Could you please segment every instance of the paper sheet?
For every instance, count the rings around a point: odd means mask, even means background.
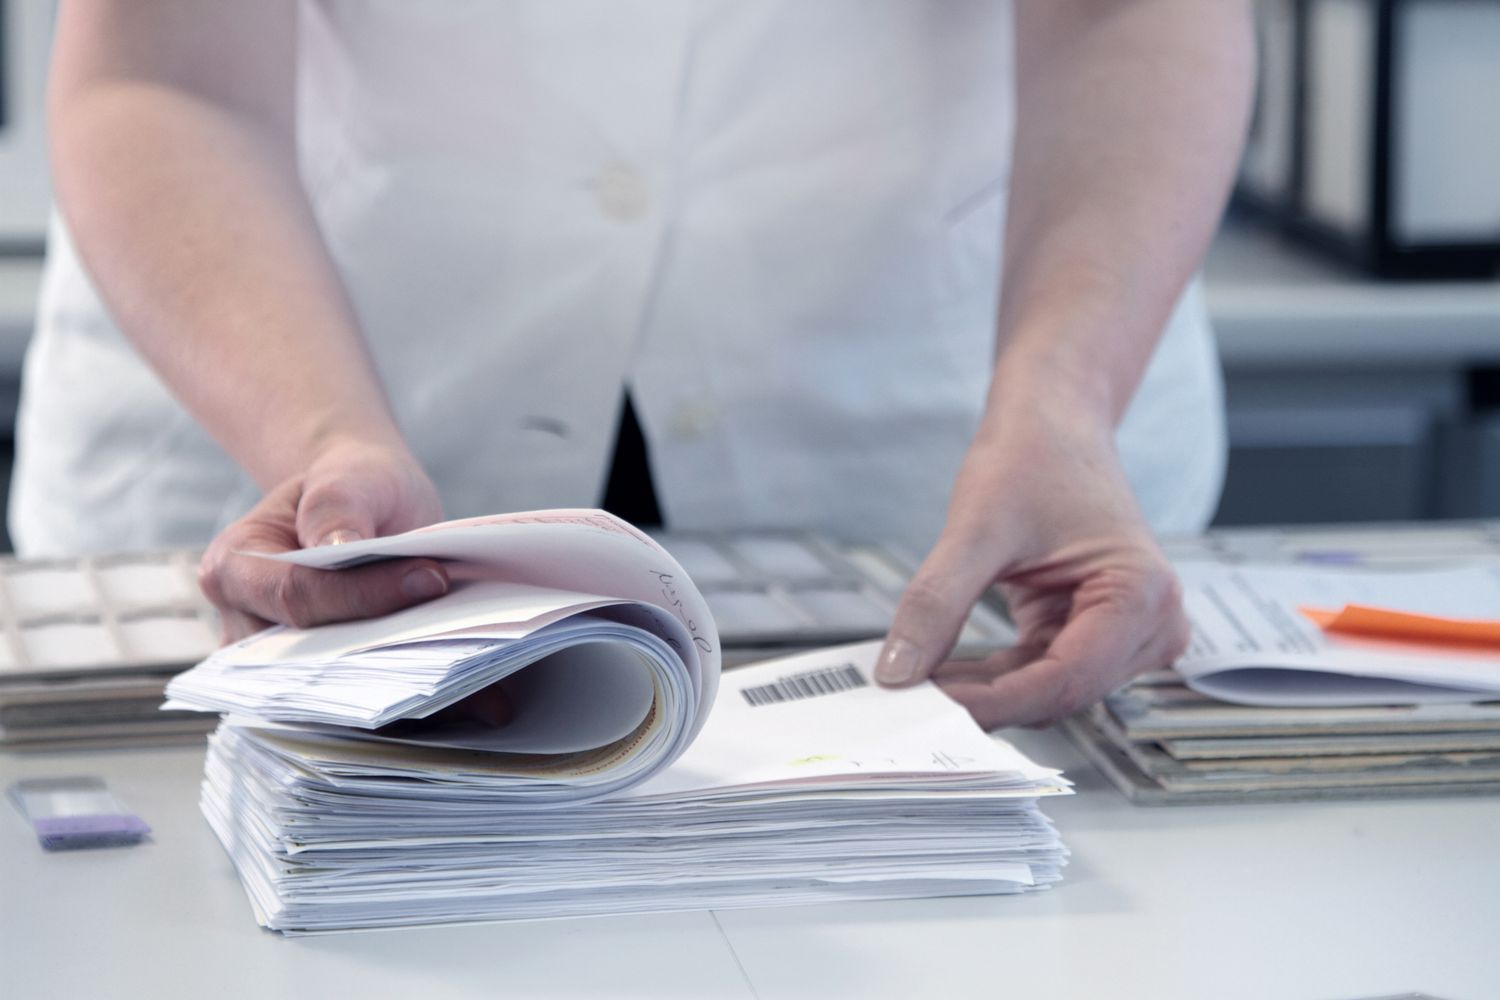
[[[696,701],[704,707],[690,732],[700,729],[717,687],[721,655],[717,631],[706,602],[680,565],[650,537],[617,518],[598,510],[570,509],[499,515],[449,522],[391,537],[298,551],[277,558],[315,568],[338,568],[402,556],[447,559],[483,565],[500,577],[539,587],[584,594],[601,594],[660,607],[679,621],[691,640],[678,650],[694,679]]]
[[[308,629],[272,628],[218,652],[169,683],[167,708],[225,712],[281,726],[295,726],[336,766],[387,766],[393,774],[413,748],[496,755],[488,769],[499,793],[543,800],[583,800],[643,781],[677,758],[706,720],[717,685],[719,657],[716,628],[697,589],[660,545],[617,519],[598,511],[556,511],[454,522],[394,537],[275,556],[311,567],[338,568],[402,555],[454,559],[454,588],[441,598],[380,618]],[[496,683],[502,684],[514,718],[501,728],[460,720],[443,710]]]
[[[1438,701],[1469,701],[1500,696],[1500,655],[1482,650],[1419,644],[1327,633],[1300,611],[1302,607],[1341,607],[1346,604],[1362,604],[1422,614],[1481,619],[1500,612],[1500,566],[1486,565],[1440,570],[1394,571],[1239,565],[1210,562],[1179,562],[1176,567],[1184,588],[1184,602],[1193,629],[1190,649],[1175,666],[1194,689],[1222,700],[1270,706],[1401,704]]]
[[[702,734],[675,765],[634,792],[643,796],[771,782],[811,782],[834,775],[857,783],[862,775],[938,775],[971,772],[1015,772],[1031,783],[1056,780],[1059,772],[1035,765],[1017,751],[980,731],[964,709],[930,683],[894,691],[874,684],[873,669],[881,644],[873,642],[819,650],[733,671],[725,675],[719,700]],[[763,689],[784,693],[784,701],[745,697]]]

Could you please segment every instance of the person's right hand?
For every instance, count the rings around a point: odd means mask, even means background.
[[[232,642],[275,623],[306,627],[332,622],[380,616],[441,595],[449,589],[449,578],[441,563],[427,559],[396,560],[346,570],[328,571],[290,565],[245,554],[282,552],[313,546],[349,542],[402,532],[441,520],[441,504],[431,482],[410,453],[362,443],[341,443],[324,450],[304,472],[280,483],[241,519],[227,526],[212,542],[200,562],[199,581],[203,592],[221,614],[223,642]]]

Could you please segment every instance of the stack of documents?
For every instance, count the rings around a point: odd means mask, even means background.
[[[1089,754],[1135,799],[1147,802],[1500,792],[1500,645],[1486,639],[1500,628],[1489,621],[1500,615],[1500,564],[1492,560],[1442,568],[1330,568],[1193,561],[1177,562],[1193,633],[1191,647],[1170,672],[1142,678],[1069,726]]]
[[[1066,853],[1036,799],[1069,790],[1061,776],[982,733],[963,710],[931,686],[900,692],[881,690],[869,680],[878,644],[821,651],[737,670],[718,688],[718,637],[701,596],[665,550],[609,515],[583,511],[538,513],[443,526],[388,539],[296,554],[307,565],[343,565],[400,554],[461,558],[505,573],[508,583],[477,573],[441,600],[373,622],[264,633],[215,655],[171,684],[169,707],[231,712],[210,744],[202,809],[236,864],[261,924],[292,933],[410,924],[851,899],[1012,892],[1057,881]],[[474,696],[505,703],[510,720],[501,726],[475,720]]]

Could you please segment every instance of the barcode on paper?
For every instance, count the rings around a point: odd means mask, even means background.
[[[852,663],[839,666],[823,668],[787,675],[771,683],[742,689],[741,693],[751,706],[755,707],[831,694],[868,686],[869,682]]]

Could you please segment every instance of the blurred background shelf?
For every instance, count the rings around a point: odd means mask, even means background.
[[[1207,297],[1226,370],[1291,369],[1321,364],[1370,369],[1409,365],[1455,367],[1500,367],[1500,281],[1386,282],[1373,279],[1304,248],[1264,223],[1232,212],[1212,245],[1205,267]]]
[[[1231,458],[1217,524],[1395,521],[1449,517],[1482,517],[1500,514],[1500,280],[1412,284],[1377,281],[1293,243],[1269,225],[1232,214],[1218,235],[1205,267],[1207,296],[1224,364]]]

